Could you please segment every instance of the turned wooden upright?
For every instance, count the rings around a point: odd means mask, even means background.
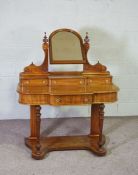
[[[117,97],[118,87],[112,83],[112,77],[106,67],[99,62],[95,65],[91,65],[88,61],[87,57],[87,53],[90,47],[88,33],[86,35],[84,42],[79,34],[73,30],[67,29],[59,29],[53,32],[52,32],[48,39],[45,32],[45,34],[42,45],[45,55],[44,61],[39,67],[32,63],[32,64],[24,68],[24,71],[20,73],[20,79],[17,90],[19,94],[19,103],[24,104],[30,105],[30,126],[31,132],[29,137],[25,138],[25,143],[32,151],[32,157],[36,159],[43,159],[47,152],[51,151],[62,150],[70,150],[85,149],[91,151],[97,155],[102,156],[106,154],[106,151],[103,147],[105,140],[105,136],[102,134],[104,117],[104,103],[111,103],[117,101]],[[88,135],[72,136],[61,136],[45,137],[41,137],[40,131],[41,117],[41,105],[52,105],[56,106],[65,105],[91,105],[91,123],[90,132]],[[52,64],[83,64],[83,71],[79,72],[75,71],[69,72],[49,72],[48,66],[49,61]],[[67,57],[66,55],[67,50]]]

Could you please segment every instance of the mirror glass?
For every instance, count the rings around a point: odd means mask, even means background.
[[[80,38],[73,33],[72,32],[64,31],[60,31],[58,32],[52,36],[51,41],[51,53],[50,57],[52,58],[51,62],[54,63],[80,63],[84,61],[83,59],[83,55],[82,48],[80,41]]]

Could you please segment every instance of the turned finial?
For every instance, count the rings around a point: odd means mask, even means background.
[[[46,34],[46,32],[43,34],[45,34],[43,40],[42,49],[43,47],[44,53],[45,55],[44,60],[41,66],[42,67],[42,71],[43,69],[46,73],[48,70],[48,48],[49,50],[48,38]]]
[[[86,35],[84,39],[84,45],[86,57],[87,57],[87,53],[89,49],[90,45],[89,43],[90,39],[89,40],[88,32],[86,32]]]
[[[45,36],[44,34],[43,42],[46,44],[48,41],[48,39],[46,35],[46,32],[44,32]]]
[[[44,34],[43,42],[42,46],[44,51],[46,51],[48,48],[48,38],[46,34],[46,32],[44,32],[45,36]]]
[[[87,45],[88,44],[90,40],[88,34],[88,32],[86,32],[86,37],[85,35],[84,41]]]

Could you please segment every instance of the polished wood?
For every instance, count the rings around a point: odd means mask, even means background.
[[[41,118],[41,112],[40,114],[41,107],[38,105],[31,105],[30,108],[30,122],[31,134],[29,138],[29,140],[35,140],[36,142],[35,146],[33,147],[32,148],[32,154],[35,154],[40,155],[41,144],[40,143],[40,124],[41,120],[40,116]]]
[[[87,32],[83,44],[83,41],[80,35],[72,30],[68,29],[61,29],[53,32],[50,36],[51,37],[58,32],[66,31],[75,33],[75,34],[79,39],[81,43],[81,49],[83,53],[84,57],[83,67],[83,71],[61,72],[50,72],[48,69],[49,49],[53,46],[51,46],[51,42],[48,43],[48,39],[45,32],[42,46],[45,55],[44,60],[42,64],[38,66],[32,63],[28,66],[24,68],[24,71],[20,73],[20,79],[17,90],[19,94],[19,103],[23,104],[30,105],[30,125],[31,133],[29,137],[24,140],[26,144],[32,151],[32,157],[36,159],[43,159],[47,152],[51,151],[60,150],[83,149],[87,149],[100,156],[106,155],[106,151],[103,147],[105,142],[105,138],[103,135],[104,107],[104,103],[112,103],[117,101],[117,93],[119,89],[112,81],[112,77],[106,67],[100,63],[93,65],[89,64],[87,56],[87,53],[90,47],[88,34]],[[40,131],[41,117],[41,105],[52,105],[56,106],[67,105],[91,105],[91,119],[90,132],[88,135],[76,136],[67,136],[45,137],[41,137]]]
[[[49,59],[51,64],[83,64],[87,62],[85,51],[84,44],[83,46],[83,41],[80,35],[80,34],[75,31],[71,29],[67,29],[63,28],[64,29],[60,29],[56,30],[50,34],[49,39]],[[79,42],[81,48],[80,48],[82,55],[83,59],[81,60],[73,60],[75,59],[67,60],[54,60],[53,57],[52,42],[53,37],[57,35],[55,34],[63,33],[61,32],[66,32],[72,34],[72,37],[74,34],[74,37],[78,38]]]
[[[106,153],[106,149],[98,145],[99,140],[98,136],[81,135],[79,136],[60,136],[46,137],[40,138],[40,140],[41,148],[39,152],[38,151],[36,148],[36,144],[37,144],[36,140],[33,140],[33,141],[28,138],[25,138],[25,142],[26,146],[33,150],[32,153],[32,157],[39,160],[44,158],[47,153],[53,151],[71,150],[88,150],[99,156],[104,156]],[[102,145],[104,145],[105,141],[105,137],[106,136],[102,135]]]
[[[103,121],[103,111],[104,105],[102,104],[95,104],[92,106],[91,125],[91,129],[90,134],[86,135],[74,136],[64,136],[44,137],[40,137],[40,106],[31,106],[31,135],[29,138],[25,138],[25,143],[28,147],[32,149],[32,157],[36,159],[43,159],[46,154],[47,153],[51,151],[62,150],[67,150],[84,149],[89,150],[96,154],[100,156],[104,156],[106,154],[106,150],[102,146],[105,142],[105,136],[102,135]]]

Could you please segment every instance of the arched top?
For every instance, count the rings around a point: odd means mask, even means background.
[[[81,38],[80,34],[75,31],[71,29],[70,29],[62,28],[64,29],[60,29],[56,30],[50,34],[49,39],[49,55],[50,63],[53,64],[83,64],[87,62],[86,54],[85,53],[85,49],[83,43],[82,36]]]
[[[32,64],[26,67],[25,66],[24,72],[27,73],[40,73],[42,74],[49,73],[48,68],[48,58],[50,59],[50,63],[53,64],[83,64],[83,70],[85,74],[91,74],[92,72],[97,74],[98,73],[106,74],[110,73],[106,70],[106,66],[105,66],[98,62],[97,64],[93,65],[91,65],[88,61],[87,57],[87,53],[89,49],[90,45],[89,44],[89,39],[87,31],[84,40],[84,44],[80,34],[75,31],[71,29],[62,28],[64,29],[60,29],[56,30],[50,34],[49,39],[48,38],[46,35],[46,31],[43,40],[42,48],[43,48],[45,55],[43,63],[39,66]]]

